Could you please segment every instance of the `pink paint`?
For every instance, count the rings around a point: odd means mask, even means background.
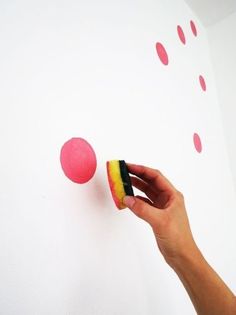
[[[206,83],[204,77],[201,75],[200,74],[199,79],[200,85],[203,91],[206,91]]]
[[[63,145],[61,151],[60,155],[60,159],[61,165],[65,175],[73,182],[82,184],[88,182],[93,176],[96,170],[97,162],[95,153],[91,145],[85,140],[81,138],[72,138]]]
[[[194,145],[197,152],[200,153],[202,152],[202,145],[200,137],[197,133],[194,133],[193,138]]]
[[[190,23],[191,28],[192,32],[196,38],[197,34],[197,31],[195,23],[191,20]]]
[[[177,32],[179,37],[181,41],[184,45],[186,44],[186,40],[185,35],[181,26],[179,24],[177,27]]]
[[[168,65],[169,62],[168,55],[164,46],[160,43],[156,43],[156,50],[161,62],[165,65]]]

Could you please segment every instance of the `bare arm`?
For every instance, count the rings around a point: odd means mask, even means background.
[[[138,196],[134,197],[125,197],[124,202],[137,216],[148,222],[151,226],[155,235],[158,246],[166,261],[176,273],[186,289],[198,315],[236,315],[236,298],[232,292],[206,261],[198,248],[193,238],[188,219],[185,207],[183,195],[158,171],[150,168],[138,165],[128,164],[129,171],[136,177],[132,177],[132,184],[146,194],[147,198]]]
[[[211,267],[204,258],[197,248],[194,252],[184,255],[186,256],[181,258],[173,264],[173,268],[179,277],[188,293],[191,300],[196,310],[198,315],[219,315],[217,314],[226,315],[231,315],[236,314],[236,299],[234,295],[231,291],[217,274]]]

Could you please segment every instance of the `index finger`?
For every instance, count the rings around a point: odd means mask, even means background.
[[[139,165],[127,163],[127,165],[128,169],[131,174],[135,175],[145,181],[145,182],[153,184],[155,189],[159,191],[172,191],[172,192],[176,190],[175,188],[167,178],[158,170],[141,165]]]

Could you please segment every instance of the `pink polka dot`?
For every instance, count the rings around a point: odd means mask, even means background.
[[[200,74],[199,79],[200,85],[203,91],[206,91],[206,85],[204,77],[201,75]]]
[[[186,44],[186,40],[185,35],[181,26],[179,24],[177,27],[177,32],[179,37],[181,41],[184,45]]]
[[[191,20],[190,23],[191,28],[192,32],[196,38],[197,34],[197,31],[195,23]]]
[[[201,153],[202,151],[202,145],[200,137],[197,133],[194,133],[193,138],[195,148],[198,153]]]
[[[156,50],[159,57],[161,61],[164,65],[168,65],[169,61],[168,59],[168,55],[165,48],[164,47],[161,43],[156,43]]]
[[[82,184],[88,182],[93,176],[95,172],[97,164],[95,152],[89,143],[85,140],[81,138],[72,138],[63,145],[61,151],[60,155],[60,159],[61,165],[65,175],[73,182]]]

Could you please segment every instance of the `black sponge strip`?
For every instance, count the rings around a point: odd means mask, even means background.
[[[124,160],[119,160],[120,170],[122,180],[124,188],[126,195],[133,196],[134,196],[133,188],[132,187],[131,180],[129,174],[128,169]]]

